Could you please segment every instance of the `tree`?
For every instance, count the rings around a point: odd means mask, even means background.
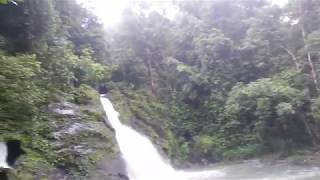
[[[302,58],[306,60],[310,69],[309,73],[310,73],[316,88],[318,92],[319,90],[318,78],[318,73],[316,69],[316,64],[315,66],[314,58],[318,55],[316,55],[311,52],[310,45],[308,39],[308,35],[319,28],[319,25],[316,23],[320,21],[318,17],[319,13],[317,7],[319,7],[320,5],[318,1],[310,1],[298,0],[290,3],[289,6],[288,15],[293,22],[294,20],[294,26],[297,26],[299,29],[301,34],[300,36],[303,41],[303,45],[301,51],[300,51]]]
[[[1,104],[0,109],[0,118],[3,120],[18,120],[20,121],[27,120],[35,114],[37,110],[36,106],[43,102],[46,93],[44,89],[40,88],[38,83],[34,80],[40,73],[40,63],[36,59],[34,55],[26,55],[8,56],[1,52],[0,63],[0,100]]]
[[[313,131],[310,127],[309,123],[304,120],[308,117],[303,112],[305,106],[309,99],[308,97],[297,89],[290,87],[290,85],[283,81],[274,79],[261,79],[247,85],[239,84],[233,88],[227,101],[225,111],[226,121],[224,124],[224,129],[232,136],[238,133],[244,136],[247,134],[251,134],[251,139],[247,142],[238,141],[238,143],[260,143],[268,147],[272,147],[274,149],[278,148],[279,144],[272,144],[280,141],[287,148],[295,145],[291,143],[307,143],[306,139],[310,138],[312,143],[316,142]]]

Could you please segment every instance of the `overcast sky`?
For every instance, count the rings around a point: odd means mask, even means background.
[[[89,4],[90,7],[94,9],[94,13],[99,17],[100,17],[103,23],[106,27],[112,27],[116,25],[121,19],[121,15],[124,9],[131,3],[138,0],[78,0],[79,2]],[[152,9],[153,10],[166,9],[167,16],[170,18],[173,18],[177,11],[176,8],[171,5],[171,0],[144,0],[142,1],[152,2],[157,5],[155,5]],[[288,1],[289,0],[269,0],[274,4],[281,6],[285,5]]]
[[[272,0],[272,3],[277,4],[281,6],[286,5],[284,4],[288,3],[288,0]]]

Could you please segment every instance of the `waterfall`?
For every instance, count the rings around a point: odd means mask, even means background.
[[[125,161],[127,166],[127,170],[130,180],[171,180],[169,179],[179,180],[179,175],[170,165],[165,162],[151,142],[147,137],[141,134],[127,126],[122,124],[119,119],[119,113],[114,109],[112,104],[107,98],[102,95],[101,98],[101,102],[108,118],[112,126],[115,130],[116,134],[116,138],[123,157]]]
[[[101,102],[110,123],[113,128],[115,129],[116,137],[122,156],[126,163],[127,171],[130,180],[205,180],[210,179],[213,177],[225,176],[223,172],[211,170],[209,171],[191,172],[177,171],[169,164],[162,158],[160,154],[150,140],[145,136],[141,134],[129,127],[121,123],[119,119],[119,114],[114,108],[112,104],[105,96],[106,95],[101,95]]]
[[[225,180],[229,179],[244,180],[250,179],[255,180],[306,180],[307,177],[311,180],[318,180],[320,177],[320,168],[299,167],[284,163],[264,164],[257,160],[242,162],[220,167],[215,167],[215,170],[189,172],[185,171],[177,171],[163,159],[153,144],[148,138],[129,127],[121,123],[119,119],[119,113],[114,108],[111,102],[103,95],[101,95],[101,102],[109,120],[116,133],[116,139],[123,157],[126,163],[127,171],[130,180],[214,180]]]

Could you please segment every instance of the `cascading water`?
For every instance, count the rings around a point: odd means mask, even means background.
[[[120,121],[118,112],[114,109],[112,104],[103,94],[101,97],[101,102],[108,118],[112,126],[115,130],[116,134],[116,138],[120,148],[123,157],[126,162],[128,174],[131,180],[185,180],[189,179],[187,176],[191,177],[196,175],[199,176],[203,176],[211,173],[203,172],[189,174],[177,171],[164,161],[151,142],[147,137],[140,134],[134,130],[127,126],[123,125]]]
[[[194,172],[178,171],[172,168],[170,164],[166,163],[148,138],[142,135],[129,127],[122,124],[119,119],[119,114],[113,107],[112,103],[103,95],[101,95],[101,102],[108,118],[116,133],[116,138],[127,167],[127,172],[130,180],[232,180],[293,180],[320,180],[320,168],[316,167],[303,167],[295,166],[284,163],[268,164],[264,164],[259,161],[248,161],[225,166],[218,166],[213,170]]]
[[[130,179],[144,180],[153,179],[157,179],[162,180],[167,179],[173,175],[174,170],[162,160],[161,156],[157,152],[149,140],[132,129],[124,125],[122,125],[118,117],[119,115],[117,111],[113,107],[112,103],[106,98],[102,96],[101,101],[103,106],[105,110],[110,123],[116,131],[116,138],[123,156],[127,164],[127,169]]]
[[[106,98],[102,96],[101,101],[103,106],[105,110],[110,123],[116,131],[116,138],[118,142],[120,149],[125,160],[127,165],[127,169],[130,179],[139,180],[161,180],[170,179],[175,176],[174,169],[169,165],[164,162],[162,158],[159,154],[156,149],[148,139],[132,129],[122,124],[121,123],[118,117],[119,115],[117,111],[113,107],[112,103]]]

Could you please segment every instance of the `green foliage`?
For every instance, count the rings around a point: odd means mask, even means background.
[[[95,122],[102,119],[102,115],[98,93],[91,87],[96,87],[103,82],[109,81],[115,66],[107,64],[103,65],[100,63],[108,60],[107,44],[103,27],[96,18],[74,0],[63,1],[49,0],[28,0],[22,1],[0,0],[0,119],[1,123],[0,132],[0,140],[18,139],[22,142],[27,154],[10,179],[47,179],[50,172],[64,165],[69,174],[85,174],[92,170],[105,153],[113,157],[117,151],[113,141],[114,135],[109,132],[108,137],[103,137],[102,133],[86,133],[59,141],[68,145],[72,143],[91,143],[89,147],[95,147],[97,141],[105,141],[104,145],[99,146],[99,153],[92,153],[92,157],[81,158],[74,151],[62,152],[61,147],[57,148],[57,138],[53,137],[53,132],[62,130],[54,128],[66,128],[72,123],[72,118],[61,119],[57,117],[53,117],[47,106],[53,101],[58,103],[72,99],[80,104],[78,121]]]
[[[75,90],[74,101],[79,104],[90,104],[94,103],[99,102],[99,95],[96,90],[95,90],[91,87],[87,85],[82,85],[77,89]]]
[[[161,12],[149,12],[148,6],[139,6],[135,9],[128,8],[125,12],[123,22],[116,31],[111,32],[107,35],[103,26],[95,16],[77,4],[75,0],[61,1],[49,0],[45,1],[33,0],[26,0],[17,6],[7,5],[8,0],[0,0],[0,111],[0,119],[6,121],[5,130],[13,124],[8,124],[16,121],[31,122],[35,126],[46,127],[45,123],[37,118],[42,105],[61,94],[81,105],[91,105],[98,102],[99,94],[93,89],[104,83],[111,92],[113,101],[120,110],[123,121],[148,134],[152,140],[162,147],[170,157],[184,161],[200,162],[204,159],[211,162],[223,159],[236,159],[249,158],[269,151],[285,151],[298,147],[318,144],[320,140],[319,62],[320,3],[316,0],[307,0],[291,1],[287,7],[282,9],[260,0],[240,1],[223,0],[203,1],[188,1],[175,3],[183,15],[170,20]],[[32,146],[40,151],[51,150],[44,132],[34,136],[39,141]],[[86,110],[84,114],[90,119],[100,119],[102,114]],[[65,159],[73,159],[73,154],[66,154]],[[36,163],[43,161],[35,154]]]
[[[122,110],[121,114],[125,114],[126,120],[138,118],[138,123],[149,125],[153,120],[153,114],[158,114],[151,109],[152,103],[145,99],[156,101],[167,108],[167,118],[151,125],[152,129],[167,127],[171,133],[171,157],[182,160],[193,161],[204,159],[214,161],[224,158],[231,159],[246,158],[272,151],[285,151],[303,146],[319,144],[318,105],[317,101],[319,93],[318,77],[319,67],[318,59],[319,33],[319,3],[315,0],[310,1],[306,0],[293,1],[285,8],[274,7],[267,1],[255,0],[245,1],[215,0],[213,1],[188,1],[175,3],[183,15],[171,20],[159,12],[154,12],[147,15],[143,12],[149,7],[143,7],[133,10],[129,8],[125,13],[124,19],[117,32],[113,33],[110,43],[110,61],[117,66],[110,79],[115,83],[109,83],[121,90],[125,97],[115,99],[120,100],[119,109],[125,109],[128,105],[131,113]],[[142,13],[133,13],[138,10]]]
[[[224,130],[230,134],[237,132],[243,134],[252,134],[253,140],[241,142],[241,139],[238,143],[250,143],[250,141],[268,146],[276,139],[281,139],[287,142],[288,147],[292,142],[299,143],[306,143],[304,138],[300,137],[308,137],[308,133],[303,120],[308,116],[303,115],[305,106],[309,99],[309,97],[305,94],[297,89],[291,87],[286,82],[272,79],[261,79],[247,85],[239,84],[233,88],[227,101],[225,111],[225,121]],[[278,147],[272,147],[276,149]]]
[[[223,149],[223,145],[224,143],[220,138],[212,136],[204,135],[199,137],[195,137],[195,143],[193,146],[191,155],[195,162],[196,161],[199,159],[204,159],[208,162],[213,162],[221,160],[221,154]]]
[[[35,114],[37,110],[36,106],[40,103],[44,101],[46,91],[40,87],[35,79],[40,72],[40,63],[36,59],[34,55],[25,55],[9,56],[1,53],[0,58],[0,118],[4,120],[28,120]]]
[[[59,90],[65,91],[70,90],[72,86],[72,82],[74,78],[74,74],[73,70],[75,67],[78,59],[76,55],[74,54],[72,49],[72,45],[68,43],[68,45],[64,46],[60,46],[56,45],[52,46],[46,51],[39,55],[40,61],[41,59],[42,64],[41,64],[44,72],[43,74],[45,78],[48,83],[48,87],[46,87],[52,91]]]
[[[21,2],[24,0],[0,0],[0,4],[6,4],[10,2],[16,4],[17,2]]]
[[[314,100],[311,107],[312,109],[312,114],[315,120],[318,122],[320,121],[320,99],[318,98]]]
[[[93,58],[93,51],[90,49],[84,49],[81,54],[77,62],[75,69],[75,77],[79,83],[83,83],[88,84],[94,86],[98,84],[98,83],[105,82],[109,80],[110,80],[112,72],[115,70],[114,66],[105,66],[101,64],[95,62]]]
[[[222,155],[224,159],[229,160],[233,160],[246,159],[254,157],[260,154],[262,149],[261,150],[261,145],[257,144],[249,144],[241,146],[234,148],[236,149],[225,150]]]

